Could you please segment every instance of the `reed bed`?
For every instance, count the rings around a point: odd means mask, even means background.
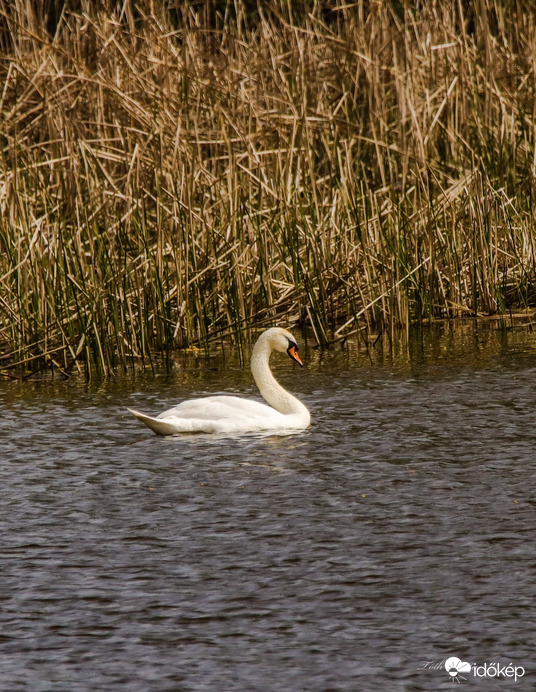
[[[89,376],[168,356],[175,348],[206,347],[230,336],[240,346],[248,341],[252,329],[273,324],[310,326],[321,346],[371,328],[389,330],[427,319],[499,313],[535,305],[536,10],[529,0],[477,0],[292,2],[104,0],[0,0],[0,373],[14,376],[50,367],[66,375],[77,368]]]

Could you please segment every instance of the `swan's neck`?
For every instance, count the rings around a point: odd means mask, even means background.
[[[306,412],[309,415],[305,406],[296,398],[289,393],[277,382],[272,373],[269,366],[269,360],[271,352],[270,344],[265,341],[261,337],[254,346],[251,359],[251,370],[256,384],[261,394],[268,404],[281,413],[286,415]]]

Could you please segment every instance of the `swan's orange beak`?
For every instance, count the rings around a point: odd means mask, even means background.
[[[297,353],[297,348],[295,345],[291,345],[287,351],[288,355],[294,360],[302,367],[304,366],[304,365]]]

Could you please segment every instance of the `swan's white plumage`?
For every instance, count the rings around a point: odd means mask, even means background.
[[[310,414],[306,407],[279,384],[272,375],[269,365],[269,358],[272,351],[286,352],[301,365],[295,341],[290,332],[280,328],[271,328],[264,332],[259,338],[254,347],[251,360],[251,370],[256,383],[267,404],[234,396],[215,396],[186,401],[154,417],[143,414],[131,409],[129,411],[157,434],[166,435],[184,432],[235,433],[271,430],[281,430],[304,429],[310,424]]]

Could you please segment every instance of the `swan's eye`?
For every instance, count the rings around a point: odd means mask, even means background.
[[[292,342],[289,341],[289,346],[287,350],[288,355],[294,360],[301,366],[303,367],[303,363],[299,357],[298,354],[298,347],[296,343]]]

